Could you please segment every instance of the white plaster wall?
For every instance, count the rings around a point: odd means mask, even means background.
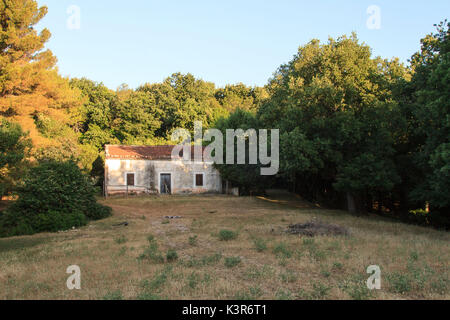
[[[151,190],[160,193],[160,177],[161,173],[171,174],[172,194],[193,193],[221,192],[222,184],[219,172],[214,168],[213,163],[200,162],[200,163],[180,161],[162,160],[139,160],[107,159],[105,164],[106,172],[106,181],[109,193],[126,190],[126,173],[135,173],[135,187],[128,187],[129,191],[133,191],[146,192]],[[204,187],[195,187],[195,174],[204,173]]]

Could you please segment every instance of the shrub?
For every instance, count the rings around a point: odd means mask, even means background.
[[[187,283],[188,283],[188,285],[191,289],[195,289],[200,281],[200,276],[196,273],[194,272],[190,275],[189,275]]]
[[[47,231],[51,232],[69,229],[73,227],[79,227],[87,224],[88,220],[95,220],[104,218],[111,215],[111,208],[105,207],[97,203],[95,197],[95,189],[87,176],[83,174],[77,165],[71,161],[66,162],[46,161],[29,170],[23,180],[22,185],[18,187],[18,200],[0,215],[0,237],[30,234]]]
[[[154,293],[150,292],[143,292],[139,294],[138,295],[136,298],[138,300],[146,300],[150,301],[157,300],[162,300],[162,297]]]
[[[235,300],[256,300],[262,296],[263,294],[262,290],[258,287],[250,287],[248,291],[242,292],[240,291],[235,294]]]
[[[168,262],[172,262],[178,259],[178,255],[176,251],[172,249],[168,250],[168,251],[166,255],[166,258]]]
[[[122,244],[127,242],[127,238],[123,235],[122,235],[118,237],[113,240],[118,244]]]
[[[209,256],[208,255],[201,258],[201,264],[204,265],[213,265],[219,263],[222,258],[222,254],[220,253],[216,253]]]
[[[138,260],[149,260],[154,263],[164,263],[164,259],[163,255],[159,252],[158,247],[158,245],[153,235],[149,235],[147,238],[149,242],[149,245],[144,251],[138,258]]]
[[[315,299],[322,299],[326,297],[328,293],[328,292],[331,288],[319,282],[313,284],[313,288],[312,297]]]
[[[258,252],[262,252],[266,250],[267,248],[267,244],[265,240],[257,238],[258,239],[254,239],[254,242],[253,240],[256,249]]]
[[[284,242],[281,242],[275,246],[273,250],[274,254],[283,258],[291,258],[292,256],[292,252]]]
[[[387,278],[390,286],[389,290],[395,293],[403,294],[408,292],[411,291],[412,287],[412,282],[410,276],[408,275],[403,274],[399,273],[393,273],[387,276]]]
[[[343,268],[343,264],[339,262],[334,262],[333,265],[333,269],[342,270]]]
[[[355,283],[354,283],[347,288],[346,291],[350,297],[354,300],[366,300],[372,297],[372,293],[367,287],[366,283],[364,281],[360,281]]]
[[[298,278],[294,271],[289,270],[284,273],[281,273],[280,275],[282,282],[287,283],[292,283],[296,282]]]
[[[232,240],[237,238],[238,234],[236,232],[229,230],[220,230],[219,235],[219,239],[222,241],[227,241]]]
[[[196,235],[189,237],[189,244],[192,246],[196,246],[197,244],[198,236]]]
[[[90,210],[84,213],[89,220],[99,220],[103,219],[112,215],[112,210],[110,207],[104,206],[98,203],[94,203],[90,206]]]
[[[103,300],[123,300],[123,296],[120,290],[119,290],[112,292],[108,292],[103,298]]]
[[[0,217],[0,236],[27,235],[42,232],[56,232],[62,230],[66,230],[83,226],[87,224],[87,218],[81,212],[75,212],[69,213],[57,210],[53,210],[46,212],[38,213],[32,216],[20,216],[16,213],[8,210]]]
[[[240,257],[226,257],[224,263],[227,268],[231,268],[237,266],[241,261]]]

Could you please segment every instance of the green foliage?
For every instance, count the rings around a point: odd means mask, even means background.
[[[166,259],[168,262],[172,262],[177,260],[178,259],[178,255],[176,251],[172,249],[168,250],[168,251],[166,255]]]
[[[279,242],[273,249],[273,253],[282,258],[291,258],[293,253],[292,250],[290,250],[287,244],[283,242]]]
[[[200,276],[197,273],[193,272],[188,276],[188,285],[191,289],[195,289],[197,286],[200,280]]]
[[[24,132],[19,124],[10,122],[3,118],[0,118],[0,198],[12,190],[20,174],[23,173],[24,159],[31,146],[31,142],[27,133]]]
[[[241,261],[240,257],[226,257],[224,261],[224,265],[228,268],[232,268],[236,266],[241,263]]]
[[[228,111],[233,112],[239,109],[248,111],[252,112],[256,112],[258,108],[263,101],[268,98],[268,93],[264,88],[260,88],[256,87],[252,88],[248,87],[241,83],[234,85],[227,85],[222,89],[218,89],[215,94],[215,97],[222,107]]]
[[[359,42],[355,35],[334,40],[330,39],[325,45],[315,40],[300,48],[293,60],[281,67],[269,84],[271,98],[261,106],[258,115],[265,126],[280,128],[281,168],[287,180],[291,181],[299,192],[311,200],[325,199],[338,202],[338,192],[364,196],[391,191],[400,180],[392,158],[394,151],[394,135],[397,116],[396,105],[392,100],[392,86],[406,74],[406,69],[401,66],[397,60],[389,61],[371,58],[371,52],[369,47]],[[295,181],[302,181],[300,187]]]
[[[216,89],[213,83],[195,79],[193,75],[189,74],[184,75],[179,73],[175,73],[159,84],[147,84],[137,89],[138,93],[145,93],[148,97],[154,101],[155,108],[157,106],[161,127],[156,131],[156,135],[160,137],[167,137],[177,128],[183,128],[192,131],[194,127],[194,121],[202,121],[205,128],[209,127],[216,119],[227,114],[215,97]]]
[[[334,262],[333,265],[333,269],[338,270],[342,270],[343,268],[343,264],[339,262]]]
[[[430,34],[421,40],[421,50],[413,56],[412,62],[415,72],[410,83],[406,83],[402,88],[401,94],[404,118],[408,119],[408,139],[406,143],[412,156],[405,158],[405,165],[411,178],[407,179],[409,183],[407,190],[410,200],[415,201],[423,206],[424,202],[429,202],[431,211],[443,213],[449,218],[448,214],[450,206],[450,194],[444,190],[450,190],[450,146],[449,142],[450,132],[449,116],[450,112],[450,69],[450,24],[446,21],[437,25],[437,34]]]
[[[238,235],[238,233],[230,230],[220,230],[219,233],[219,239],[222,241],[228,241],[236,239]]]
[[[222,254],[218,253],[215,253],[215,254],[207,256],[202,257],[201,261],[201,265],[214,265],[218,263],[222,258]]]
[[[138,300],[159,300],[163,299],[156,293],[160,292],[167,283],[170,276],[172,272],[172,267],[166,267],[155,275],[151,280],[143,280],[140,285],[142,287],[142,291],[137,297]]]
[[[75,135],[74,131],[69,127],[63,123],[59,122],[48,116],[42,113],[39,113],[34,115],[35,124],[41,135],[47,138],[53,139],[62,136]]]
[[[357,282],[351,285],[347,290],[347,292],[352,299],[355,300],[367,300],[371,297],[372,293],[367,287],[367,284],[362,281],[361,282]]]
[[[138,258],[138,260],[149,260],[153,263],[158,264],[164,263],[164,258],[162,254],[160,252],[158,248],[158,244],[154,236],[150,234],[147,238],[147,239],[149,243],[148,247],[146,247],[144,251]]]
[[[74,227],[78,227],[86,224],[88,220],[95,220],[104,218],[111,215],[111,208],[103,206],[97,203],[95,197],[95,190],[88,177],[83,174],[74,162],[66,162],[62,163],[51,161],[41,163],[29,170],[23,180],[23,184],[18,189],[18,200],[11,205],[0,217],[0,235],[4,237],[25,234],[31,234],[44,231],[53,231],[64,230]]]
[[[329,291],[331,288],[321,282],[316,282],[314,283],[313,284],[313,290],[312,295],[311,293],[313,299],[324,299],[327,295]]]
[[[122,235],[118,237],[113,240],[118,244],[123,244],[127,242],[129,240],[123,235]]]
[[[412,288],[412,280],[409,274],[394,273],[387,275],[387,279],[389,284],[389,288],[391,292],[402,294],[409,292]]]
[[[189,237],[189,244],[192,246],[196,246],[198,241],[198,236],[196,235]]]
[[[261,288],[257,287],[250,287],[249,290],[244,292],[240,291],[235,294],[235,299],[238,300],[256,300],[260,298],[263,294]]]
[[[292,271],[289,270],[285,272],[280,274],[280,279],[281,277],[282,282],[287,283],[292,283],[296,282],[298,278],[297,274],[296,274]]]
[[[253,242],[257,251],[259,252],[263,252],[263,251],[267,250],[267,241],[266,241],[263,239],[257,238],[253,240]]]
[[[234,139],[233,144],[235,149],[234,154],[234,164],[226,164],[227,150],[224,150],[224,164],[215,164],[223,179],[230,181],[234,187],[240,187],[240,195],[247,195],[253,193],[264,193],[265,189],[270,187],[272,181],[272,177],[261,175],[261,163],[254,164],[250,164],[249,153],[249,148],[250,140],[247,136],[245,139],[245,164],[238,164],[238,158],[237,142],[238,138]],[[215,127],[223,132],[225,146],[227,143],[227,136],[226,131],[229,129],[241,129],[245,132],[250,129],[258,130],[260,127],[260,123],[253,113],[238,108],[227,118],[221,118],[216,122]],[[270,141],[270,137],[268,137],[268,141]]]
[[[120,290],[116,290],[118,291],[108,292],[103,298],[103,300],[112,300],[114,301],[123,300],[123,296],[121,291]]]

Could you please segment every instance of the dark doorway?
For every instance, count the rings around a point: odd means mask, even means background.
[[[135,186],[135,177],[134,173],[128,173],[127,176],[127,186]]]
[[[171,174],[161,174],[160,177],[160,193],[163,194],[171,194]]]
[[[196,174],[196,187],[203,187],[204,185],[204,183],[203,174]]]

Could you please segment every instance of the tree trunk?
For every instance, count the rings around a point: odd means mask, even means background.
[[[355,198],[353,194],[349,192],[347,192],[347,203],[348,211],[352,214],[356,214],[357,212],[356,203]]]

